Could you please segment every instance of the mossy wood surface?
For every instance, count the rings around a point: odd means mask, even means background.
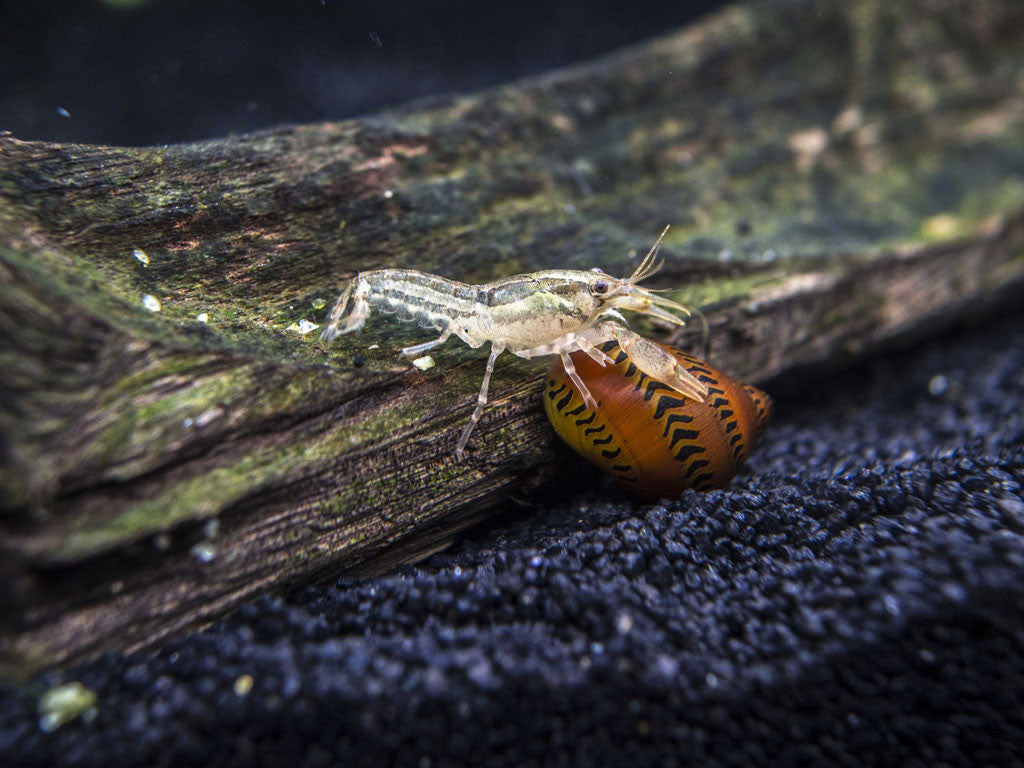
[[[454,341],[435,353],[436,368],[419,373],[396,350],[429,335],[375,314],[364,331],[325,348],[301,322],[322,323],[347,277],[362,268],[411,267],[474,282],[541,268],[598,266],[627,273],[666,223],[665,267],[651,283],[709,314],[714,364],[755,383],[805,365],[845,360],[900,333],[921,333],[968,310],[979,312],[1022,285],[1024,261],[1024,5],[1014,0],[813,1],[738,5],[681,31],[602,60],[526,83],[339,123],[292,127],[194,144],[137,149],[26,142],[0,135],[0,530],[4,661],[16,668],[75,659],[103,649],[140,647],[211,618],[255,591],[344,571],[363,574],[431,552],[457,530],[546,477],[553,438],[538,398],[546,362],[502,358],[491,385],[492,401],[461,463],[451,453],[476,396],[485,356]],[[639,323],[652,337],[668,338],[664,329]]]

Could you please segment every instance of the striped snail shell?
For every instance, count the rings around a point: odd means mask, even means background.
[[[557,357],[547,372],[544,399],[545,410],[558,435],[577,452],[634,491],[650,499],[677,497],[686,488],[706,490],[725,486],[749,454],[771,416],[772,400],[765,392],[730,377],[699,358],[667,346],[683,367],[707,385],[709,394],[703,403],[698,403],[638,371],[614,341],[601,347],[616,363],[603,367],[582,351],[571,354],[576,370],[598,403],[596,410],[588,408]]]

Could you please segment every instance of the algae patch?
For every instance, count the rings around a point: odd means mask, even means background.
[[[74,719],[81,717],[85,720],[91,720],[96,715],[97,694],[76,681],[57,686],[47,691],[41,696],[38,704],[39,722],[40,729],[46,732],[52,732]]]

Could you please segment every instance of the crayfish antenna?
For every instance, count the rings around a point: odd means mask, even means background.
[[[655,273],[661,266],[661,262],[652,268],[652,263],[668,230],[671,225],[666,226],[640,264],[627,280],[630,283],[638,283]]]

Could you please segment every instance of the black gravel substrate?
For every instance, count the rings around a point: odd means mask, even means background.
[[[384,577],[258,600],[206,631],[172,642],[155,655],[106,657],[0,695],[0,765],[517,765],[826,764],[861,765],[1014,765],[1024,761],[1024,326],[1019,316],[878,360],[784,399],[748,469],[729,489],[649,507],[602,488],[544,511],[506,515],[499,527],[477,531],[448,552]],[[97,714],[48,733],[39,729],[35,692],[75,679],[98,693]],[[244,674],[252,677],[252,691],[240,696],[235,685]]]

